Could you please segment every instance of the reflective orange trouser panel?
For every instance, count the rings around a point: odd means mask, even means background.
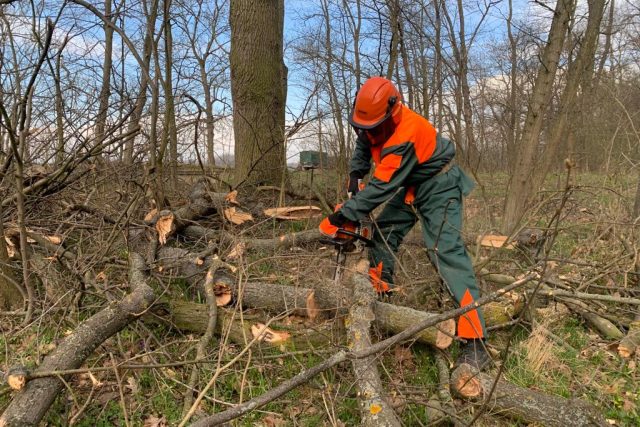
[[[477,309],[474,309],[464,314],[459,318],[457,331],[460,338],[470,339],[477,338],[484,338],[483,329]],[[465,307],[473,303],[474,300],[468,289],[467,289],[460,303],[460,307]]]

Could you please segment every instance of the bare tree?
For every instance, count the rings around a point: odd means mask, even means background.
[[[548,40],[541,57],[541,61],[530,102],[527,116],[520,141],[513,174],[510,180],[509,190],[505,202],[504,217],[502,229],[506,232],[511,232],[517,225],[526,209],[526,205],[531,195],[531,180],[535,171],[540,132],[542,127],[544,114],[552,95],[553,84],[561,52],[569,24],[574,12],[575,4],[574,0],[558,0],[549,33]]]

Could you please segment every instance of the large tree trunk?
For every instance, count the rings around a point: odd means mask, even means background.
[[[285,168],[284,131],[285,99],[285,68],[283,60],[283,36],[284,0],[232,0],[230,4],[231,50],[230,56],[231,76],[231,84],[234,112],[233,117],[235,145],[235,184],[239,185],[243,183],[280,185]]]
[[[603,426],[607,425],[599,411],[587,402],[577,399],[568,399],[543,393],[520,387],[499,379],[494,390],[495,377],[485,373],[480,373],[468,364],[463,364],[451,374],[451,388],[459,395],[468,399],[489,399],[486,403],[492,410],[501,415],[513,417],[519,420],[538,425],[565,427]],[[489,394],[493,389],[493,392],[489,398]]]
[[[516,162],[510,183],[506,199],[504,213],[503,231],[507,234],[513,231],[521,219],[532,192],[531,180],[534,171],[537,166],[537,155],[539,144],[539,138],[545,113],[551,99],[554,80],[567,29],[575,7],[575,0],[558,0],[546,46],[542,55],[541,62],[531,98],[527,115],[516,156]]]

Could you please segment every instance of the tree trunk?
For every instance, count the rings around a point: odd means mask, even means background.
[[[583,93],[591,92],[585,88],[590,87],[592,78],[594,61],[601,21],[603,16],[605,0],[588,0],[589,14],[587,26],[582,40],[578,43],[580,47],[576,59],[570,64],[564,89],[559,106],[559,110],[548,141],[545,145],[545,149],[539,166],[534,173],[534,180],[533,189],[540,188],[551,167],[558,164],[558,157],[561,153],[561,146],[563,142],[568,141],[568,135],[571,125],[578,117],[577,113],[582,103],[578,94],[579,87],[583,86]]]
[[[230,4],[231,49],[230,57],[231,84],[234,112],[233,116],[235,147],[235,184],[262,184],[279,185],[285,170],[284,130],[285,110],[285,93],[283,51],[284,0],[232,0]]]
[[[551,99],[554,80],[567,29],[575,7],[575,0],[558,0],[549,33],[547,44],[543,52],[526,119],[520,140],[513,174],[512,174],[505,204],[503,224],[502,228],[505,234],[512,232],[521,220],[532,192],[531,182],[532,176],[537,164],[537,153],[539,145],[539,139],[545,112]]]
[[[148,0],[143,1],[146,17],[146,32],[144,41],[143,60],[148,71],[154,46],[155,22],[157,17],[158,5],[158,0],[151,0],[150,8],[148,5]],[[147,92],[150,76],[143,71],[142,73],[140,87],[133,112],[132,112],[130,121],[128,125],[127,133],[131,133],[133,130],[138,129],[147,98]],[[134,136],[130,136],[125,144],[124,157],[125,164],[130,165],[133,163],[134,149]]]
[[[113,34],[114,32],[113,27],[104,22],[105,44],[105,49],[103,61],[101,89],[99,96],[99,106],[95,126],[95,144],[98,145],[102,143],[104,139],[109,103],[110,94],[113,42]],[[112,15],[112,0],[105,0],[105,16],[111,23],[115,21]]]

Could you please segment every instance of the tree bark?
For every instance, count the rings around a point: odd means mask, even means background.
[[[233,118],[235,145],[235,184],[264,184],[279,185],[285,170],[284,130],[285,98],[283,79],[285,75],[283,57],[283,36],[284,0],[232,0],[230,4],[231,48],[230,58],[231,76],[231,86],[234,111]]]
[[[494,390],[493,387],[496,378],[488,374],[479,372],[467,364],[462,364],[451,374],[451,388],[460,396],[467,399],[476,399],[489,400],[484,403],[497,413],[530,423],[548,426],[568,427],[577,426],[606,426],[605,420],[600,412],[590,404],[580,399],[567,399],[562,397],[550,395],[520,387],[499,379]],[[489,396],[491,389],[493,393]]]

